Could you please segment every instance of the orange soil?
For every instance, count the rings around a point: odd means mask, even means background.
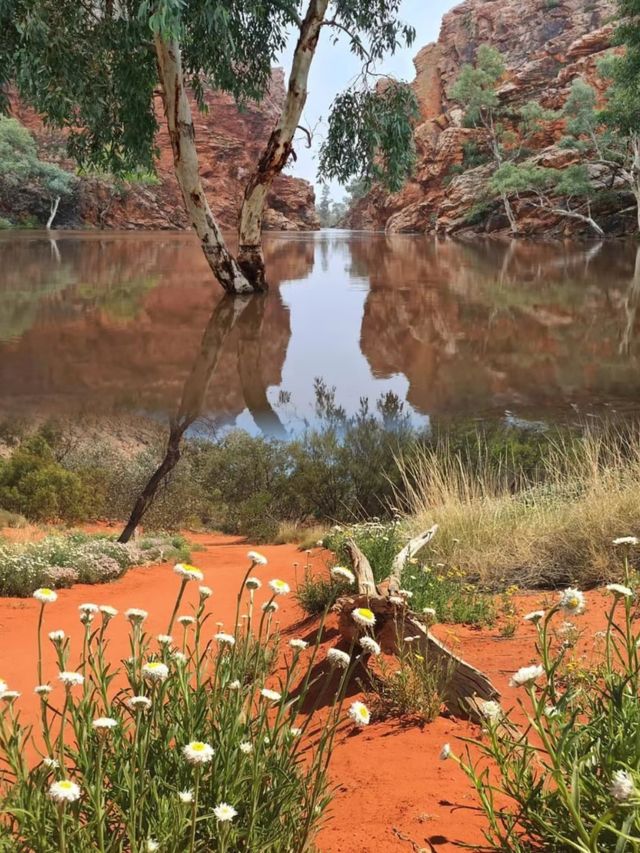
[[[416,849],[430,847],[440,853],[460,849],[461,842],[477,850],[483,844],[483,819],[470,783],[454,763],[437,760],[442,744],[449,741],[455,750],[457,737],[478,735],[478,727],[459,720],[442,717],[422,728],[397,721],[377,722],[358,732],[346,725],[338,734],[331,767],[332,782],[338,787],[329,819],[317,842],[321,853],[378,853]],[[78,617],[78,605],[87,601],[115,606],[120,612],[131,606],[149,610],[148,630],[153,633],[165,632],[177,589],[177,579],[167,565],[133,569],[113,584],[96,586],[79,585],[59,593],[58,601],[46,608],[45,631],[61,628],[72,638],[72,648],[80,648],[82,629]],[[514,638],[501,638],[498,627],[481,631],[459,626],[438,626],[436,634],[470,662],[488,673],[503,695],[502,704],[508,709],[517,699],[517,692],[507,684],[513,670],[536,661],[533,626],[519,622]],[[37,720],[37,702],[33,690],[36,683],[36,630],[39,605],[31,599],[0,599],[0,677],[23,695],[19,701],[24,721]],[[246,553],[249,545],[235,537],[196,533],[189,538],[205,550],[193,553],[193,562],[203,570],[206,583],[215,590],[209,605],[215,619],[232,630],[237,590],[247,566]],[[260,547],[270,564],[253,572],[264,581],[279,576],[294,586],[306,558],[293,545]],[[288,636],[313,636],[314,624],[304,619],[292,596],[280,599],[279,620]],[[590,608],[578,623],[590,637],[605,625],[604,601],[599,593],[589,595]],[[120,615],[109,627],[112,658],[128,657],[128,624]],[[545,594],[519,597],[518,610],[521,615],[545,604]],[[52,646],[45,640],[45,673],[51,681],[56,669]],[[322,642],[327,646],[336,644],[336,623],[328,622]],[[198,599],[195,585],[187,588],[182,613]],[[321,568],[325,559],[320,551],[310,557],[315,568]],[[590,640],[583,650],[588,656]]]

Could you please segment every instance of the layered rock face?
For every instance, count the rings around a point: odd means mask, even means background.
[[[414,133],[419,162],[414,177],[399,193],[390,195],[376,187],[351,210],[347,222],[350,227],[405,232],[437,231],[451,234],[465,229],[486,232],[506,229],[506,221],[500,213],[477,222],[469,222],[492,167],[481,166],[454,177],[455,168],[463,164],[465,143],[477,140],[481,132],[462,126],[462,111],[449,95],[463,65],[474,61],[479,45],[490,44],[501,53],[508,71],[499,92],[503,106],[516,107],[534,99],[547,109],[559,110],[566,101],[573,79],[580,77],[597,86],[596,62],[611,48],[615,0],[473,0],[465,0],[444,16],[439,41],[422,48],[415,58],[416,78],[412,84],[419,103],[421,120]],[[553,122],[532,141],[540,164],[561,169],[573,162],[571,155],[555,145],[563,134],[562,122]],[[524,233],[581,228],[547,216],[523,212],[520,225]],[[633,223],[613,210],[604,213],[608,232],[623,233]]]
[[[222,227],[235,228],[246,179],[256,162],[278,117],[285,93],[283,69],[274,69],[270,91],[261,103],[249,103],[239,110],[231,96],[211,91],[206,93],[207,113],[200,112],[192,99],[192,107],[203,182],[212,208]],[[157,166],[158,182],[116,184],[112,181],[93,177],[82,179],[74,199],[61,205],[55,225],[62,227],[90,226],[119,229],[183,229],[189,226],[173,171],[172,152],[159,99],[156,105],[159,127],[157,143],[160,154]],[[310,230],[319,228],[313,186],[304,180],[281,174],[275,181],[267,202],[264,220],[265,228],[272,230]],[[45,128],[36,113],[15,103],[14,115],[33,132],[44,151],[59,148],[62,141]],[[38,206],[38,200],[26,190],[23,198],[15,198],[16,211],[47,218]]]

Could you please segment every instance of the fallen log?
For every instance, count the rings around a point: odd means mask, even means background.
[[[409,607],[407,599],[397,593],[400,576],[391,576],[377,586],[369,561],[353,540],[348,540],[347,545],[356,578],[357,594],[341,597],[333,608],[338,614],[339,630],[346,642],[351,643],[361,635],[361,629],[352,617],[353,609],[366,607],[374,613],[376,621],[374,631],[376,639],[385,653],[398,654],[401,646],[408,641],[427,658],[442,666],[447,676],[443,701],[450,712],[456,715],[477,719],[481,716],[480,709],[483,701],[496,700],[501,695],[486,675],[450,650],[428,630],[429,620],[425,615],[413,612]],[[409,557],[433,537],[437,528],[432,528],[411,541],[395,558],[394,565],[403,565]],[[419,540],[424,544],[418,547]]]

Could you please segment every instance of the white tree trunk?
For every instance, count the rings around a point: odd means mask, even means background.
[[[53,222],[57,213],[60,201],[60,197],[59,195],[51,202],[50,209],[50,214],[45,228],[49,231],[52,227]]]
[[[179,43],[175,40],[166,41],[158,34],[155,39],[156,52],[159,75],[162,86],[164,108],[173,154],[176,178],[181,190],[185,207],[200,241],[203,252],[211,269],[226,292],[238,294],[254,292],[254,288],[243,274],[237,262],[228,250],[205,196],[200,177],[194,130],[190,106],[185,88]]]
[[[319,35],[330,0],[309,0],[309,6],[300,27],[300,34],[294,53],[286,98],[280,118],[270,137],[256,168],[246,186],[240,217],[238,233],[238,261],[244,273],[257,289],[267,289],[261,241],[264,204],[274,178],[283,170],[291,153],[293,140],[307,97],[308,76],[315,52]]]

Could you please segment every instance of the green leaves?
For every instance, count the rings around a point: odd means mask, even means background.
[[[411,86],[395,81],[391,81],[375,90],[347,91],[336,98],[329,119],[328,133],[320,151],[319,175],[346,183],[353,178],[363,179],[369,184],[377,180],[392,192],[399,190],[413,170],[415,163],[415,146],[413,136],[413,126],[418,114],[417,100]]]
[[[452,99],[458,101],[465,109],[465,117],[469,125],[476,126],[485,122],[489,114],[498,107],[497,86],[505,71],[504,61],[497,50],[487,45],[481,45],[478,50],[475,66],[467,64],[463,67],[459,76],[453,86],[450,95]]]

